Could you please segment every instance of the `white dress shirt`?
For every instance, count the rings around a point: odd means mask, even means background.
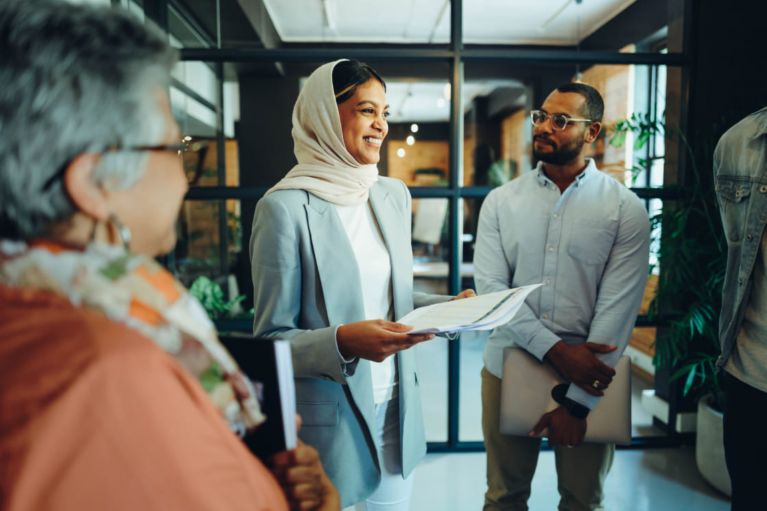
[[[647,211],[634,193],[611,177],[599,171],[591,159],[587,167],[563,193],[544,173],[542,163],[535,169],[492,191],[485,200],[480,215],[474,261],[477,290],[481,294],[542,282],[544,286],[533,292],[512,321],[491,334],[484,353],[485,368],[496,377],[501,377],[503,348],[513,345],[522,347],[541,360],[553,345],[561,339],[568,343],[594,342],[619,346],[614,353],[599,356],[608,365],[614,365],[628,343],[640,305],[648,272],[650,226]],[[600,399],[572,384],[566,396],[590,408]]]

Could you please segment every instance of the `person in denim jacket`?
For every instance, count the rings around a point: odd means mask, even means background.
[[[767,466],[763,463],[767,455],[767,445],[760,441],[767,421],[767,259],[764,254],[767,244],[764,229],[767,218],[767,107],[741,120],[722,136],[714,152],[715,187],[728,248],[726,273],[723,288],[720,334],[722,353],[717,363],[724,371],[724,387],[727,404],[724,417],[724,445],[727,464],[732,483],[732,510],[757,509],[763,495],[762,485],[767,478]]]

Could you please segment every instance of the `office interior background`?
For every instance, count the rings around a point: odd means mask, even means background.
[[[635,191],[644,202],[651,218],[680,206],[695,185],[711,192],[710,153],[722,132],[744,116],[767,104],[762,35],[765,8],[760,1],[725,3],[709,0],[322,0],[110,0],[161,26],[181,55],[170,90],[173,110],[184,135],[209,140],[208,150],[184,163],[192,181],[180,218],[178,246],[163,262],[188,286],[204,276],[221,287],[227,308],[216,316],[220,330],[250,331],[252,313],[248,242],[255,204],[293,165],[291,110],[305,77],[320,64],[340,58],[356,58],[373,66],[387,82],[387,96],[391,109],[390,132],[381,150],[379,173],[404,180],[413,195],[413,252],[416,289],[452,294],[473,285],[472,255],[480,205],[490,190],[532,168],[530,111],[558,84],[577,79],[599,88],[605,100],[604,131],[589,150],[599,168]],[[663,250],[663,222],[653,222],[653,248],[645,298],[627,352],[633,363],[633,442],[618,454],[615,467],[606,485],[608,509],[679,509],[673,505],[618,496],[612,481],[623,476],[619,489],[649,481],[668,493],[669,504],[686,498],[697,509],[726,509],[727,497],[702,479],[693,462],[698,399],[668,367],[655,367],[656,338],[672,325],[673,311],[649,307],[660,279],[669,277],[658,257]],[[484,489],[479,389],[484,338],[479,335],[426,343],[417,347],[430,456],[418,477],[441,488],[454,471],[441,468],[441,461],[466,470],[454,486],[475,485],[467,491],[475,504],[462,505],[463,494],[449,498],[450,506],[413,509],[477,509]],[[556,494],[552,466],[535,477],[534,492]],[[531,503],[533,509],[553,509],[554,496]],[[641,129],[620,134],[628,119]]]

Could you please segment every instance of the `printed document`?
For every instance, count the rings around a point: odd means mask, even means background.
[[[453,334],[465,331],[478,330],[490,330],[508,323],[515,315],[521,307],[528,295],[543,284],[535,284],[497,292],[427,306],[416,309],[398,320],[399,323],[413,327],[409,334],[431,333],[435,334],[448,333]]]

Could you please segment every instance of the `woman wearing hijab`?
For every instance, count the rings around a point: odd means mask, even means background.
[[[0,346],[0,510],[238,510],[339,509],[338,495],[323,472],[315,450],[303,445],[277,456],[272,473],[248,451],[233,431],[246,432],[264,421],[253,387],[221,344],[202,306],[153,258],[174,248],[177,216],[187,187],[179,152],[185,149],[170,107],[168,88],[177,53],[167,45],[167,36],[124,11],[55,1],[0,1],[0,127]]]
[[[412,484],[412,471],[426,452],[414,352],[407,349],[433,336],[406,334],[410,327],[392,321],[417,307],[454,298],[413,292],[411,238],[411,197],[403,182],[378,175],[379,150],[388,131],[385,83],[372,68],[356,61],[342,60],[322,65],[309,76],[297,100],[293,114],[294,150],[298,163],[257,205],[250,244],[256,316],[253,327],[257,336],[286,338],[292,342],[299,414],[303,417],[302,438],[318,448],[324,467],[339,490],[343,507],[364,501],[366,510],[408,510]],[[474,295],[469,289],[458,297]]]

